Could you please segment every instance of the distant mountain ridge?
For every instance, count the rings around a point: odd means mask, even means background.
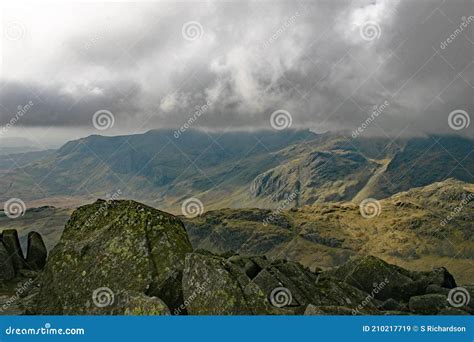
[[[1,202],[13,197],[29,201],[54,197],[77,198],[84,202],[109,196],[120,190],[122,198],[132,198],[174,213],[179,213],[182,201],[190,197],[200,198],[206,210],[230,207],[238,208],[247,207],[276,208],[292,194],[297,194],[291,206],[299,206],[317,203],[359,200],[368,197],[385,198],[398,192],[452,178],[473,184],[474,156],[474,140],[457,136],[436,136],[392,140],[388,138],[352,138],[343,134],[335,133],[316,134],[309,131],[297,130],[243,132],[208,132],[189,130],[177,138],[172,130],[153,130],[143,134],[108,137],[96,135],[68,142],[59,149],[34,158],[19,169],[0,167]]]

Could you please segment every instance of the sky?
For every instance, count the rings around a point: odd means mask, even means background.
[[[26,137],[46,146],[63,144],[67,140],[91,134],[113,135],[138,133],[157,128],[177,129],[183,126],[209,130],[230,130],[306,128],[319,132],[344,130],[356,135],[402,136],[432,134],[459,134],[474,137],[474,116],[474,2],[470,0],[379,0],[241,1],[52,2],[36,1],[31,3],[14,0],[1,2],[0,141],[20,137]]]

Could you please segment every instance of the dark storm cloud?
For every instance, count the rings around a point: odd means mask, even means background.
[[[94,4],[90,9],[96,16],[91,23],[70,22],[67,34],[55,38],[59,43],[55,54],[32,63],[31,72],[20,75],[12,74],[4,80],[1,101],[0,124],[5,125],[19,106],[34,97],[39,105],[17,122],[19,126],[90,126],[92,113],[100,109],[110,110],[116,117],[116,123],[125,131],[134,129],[146,122],[147,127],[180,127],[201,108],[205,109],[196,122],[197,126],[210,129],[269,127],[270,114],[279,108],[291,112],[294,127],[310,127],[316,130],[353,130],[366,120],[376,105],[389,103],[368,131],[377,134],[411,134],[423,132],[450,132],[446,119],[452,110],[462,109],[474,116],[472,97],[474,81],[473,53],[474,7],[472,1],[386,1],[237,2],[192,2],[107,5],[99,8]],[[183,24],[195,20],[198,40],[183,38]],[[7,69],[18,59],[6,58],[3,69]],[[467,25],[457,34],[464,20]],[[452,42],[442,45],[453,34]]]

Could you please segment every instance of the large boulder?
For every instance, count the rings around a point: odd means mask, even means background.
[[[41,278],[41,286],[36,305],[38,312],[48,314],[117,314],[151,312],[166,312],[157,302],[155,297],[160,298],[171,311],[184,303],[181,284],[185,255],[193,250],[183,225],[177,217],[136,202],[123,200],[109,201],[99,200],[92,204],[81,207],[74,211],[66,225],[60,241],[52,251]],[[129,298],[139,298],[137,308],[130,307],[130,303],[137,303],[137,299],[131,302]],[[145,300],[151,300],[150,305],[145,305]]]
[[[375,310],[375,304],[367,294],[358,289],[335,278],[323,278],[297,263],[281,260],[270,261],[263,257],[248,257],[234,256],[227,258],[206,252],[197,252],[187,255],[183,277],[183,287],[185,304],[181,310],[186,310],[188,314],[220,315],[241,314],[303,314],[309,304],[320,306],[342,306],[355,309],[364,302],[364,309]]]
[[[46,264],[47,256],[47,250],[42,238],[40,234],[36,232],[30,232],[27,239],[28,242],[27,246],[27,250],[26,263],[28,267],[33,270],[39,270],[43,269]]]

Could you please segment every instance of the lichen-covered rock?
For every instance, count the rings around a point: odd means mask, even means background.
[[[143,293],[150,297],[157,297],[164,301],[170,309],[181,306],[183,300],[181,282],[185,255],[192,249],[182,222],[174,216],[133,201],[107,201],[99,200],[93,204],[81,207],[74,211],[67,223],[59,244],[53,249],[41,278],[41,288],[37,303],[37,311],[48,314],[118,314],[128,312],[134,312],[134,308],[121,307],[127,292]],[[101,290],[102,297],[92,298]]]
[[[443,309],[447,308],[447,297],[443,295],[437,294],[426,294],[428,295],[417,296],[411,297],[409,301],[409,309],[416,314],[435,315]]]
[[[117,306],[120,308],[124,308],[123,315],[151,315],[155,316],[162,315],[171,315],[170,311],[166,304],[162,300],[157,297],[149,297],[142,293],[135,293],[126,293],[126,295],[121,296],[122,302]]]
[[[183,282],[184,302],[185,308],[189,314],[198,315],[236,315],[251,314],[247,305],[244,294],[237,280],[229,271],[225,263],[225,259],[216,256],[193,253],[187,255],[183,277]]]
[[[0,241],[0,280],[10,280],[14,278],[15,276],[15,271],[12,260],[5,246]]]
[[[190,253],[186,258],[183,280],[183,288],[185,299],[187,314],[227,315],[238,314],[303,314],[308,304],[313,303],[319,306],[342,306],[355,309],[364,303],[364,308],[375,309],[373,298],[368,298],[368,294],[363,292],[352,286],[344,283],[338,279],[330,278],[320,279],[318,275],[305,268],[299,264],[282,260],[271,261],[263,257],[248,257],[234,256],[225,258],[208,253]]]
[[[39,270],[43,269],[46,263],[47,257],[47,250],[42,238],[40,234],[36,232],[29,232],[28,237],[26,263],[28,267],[33,270]]]

